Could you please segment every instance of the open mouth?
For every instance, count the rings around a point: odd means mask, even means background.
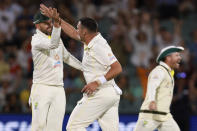
[[[176,63],[179,67],[181,62],[182,61],[177,61],[177,63]]]

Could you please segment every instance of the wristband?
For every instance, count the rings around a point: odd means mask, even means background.
[[[102,76],[98,78],[100,84],[105,84],[103,83],[107,82],[106,78],[103,76]]]
[[[55,22],[59,24],[61,27],[61,18],[59,18],[59,19],[55,21],[56,20],[52,19],[52,23],[56,23]]]

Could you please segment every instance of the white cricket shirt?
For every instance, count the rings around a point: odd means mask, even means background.
[[[164,121],[168,120],[172,116],[170,112],[170,106],[172,101],[173,95],[174,83],[174,79],[171,73],[170,73],[172,70],[167,64],[161,61],[158,66],[157,66],[153,69],[149,75],[148,79],[147,90],[146,96],[144,101],[141,107],[141,110],[149,110],[149,105],[151,101],[155,101],[156,103],[157,111],[168,113],[165,115],[156,114],[140,113],[140,117],[143,118],[150,118],[155,120]]]
[[[63,86],[63,61],[68,64],[77,69],[82,70],[82,65],[80,61],[79,61],[68,52],[64,46],[62,41],[60,37],[61,29],[62,28],[59,28],[53,27],[51,38],[39,30],[37,29],[35,34],[32,37],[31,45],[32,47],[32,54],[34,66],[33,77],[33,83],[43,84],[50,85],[59,86]]]
[[[111,68],[110,65],[117,61],[117,60],[112,51],[106,40],[102,37],[100,33],[99,33],[90,41],[91,42],[87,45],[84,44],[84,51],[82,63],[83,68],[83,72],[85,79],[87,83],[94,82],[92,81],[98,80],[99,77],[105,75],[110,69]],[[113,86],[118,94],[122,94],[122,92],[115,82],[113,78],[112,80],[106,82],[104,85],[109,85],[109,84]]]

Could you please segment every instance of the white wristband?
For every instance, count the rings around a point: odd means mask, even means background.
[[[102,83],[100,84],[105,84],[103,83],[107,82],[106,78],[103,76],[99,77],[98,80]]]

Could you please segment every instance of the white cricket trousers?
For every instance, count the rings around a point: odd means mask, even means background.
[[[139,118],[138,120],[135,128],[134,131],[155,131],[153,130],[158,129],[158,131],[180,131],[180,129],[177,124],[175,120],[172,117],[168,120],[163,122],[154,120],[153,119],[149,119]]]
[[[112,86],[107,86],[109,87],[103,87],[101,88],[92,96],[87,97],[85,94],[83,97],[77,104],[70,116],[67,126],[67,131],[86,131],[86,127],[87,127],[97,119],[102,129],[102,131],[118,131],[119,127],[119,122],[118,109],[120,97],[120,95],[118,95]]]
[[[66,104],[66,100],[64,88],[61,86],[51,86],[40,84],[34,84],[33,83],[30,97],[32,106],[32,124],[31,131],[62,131],[63,117],[64,119]]]

